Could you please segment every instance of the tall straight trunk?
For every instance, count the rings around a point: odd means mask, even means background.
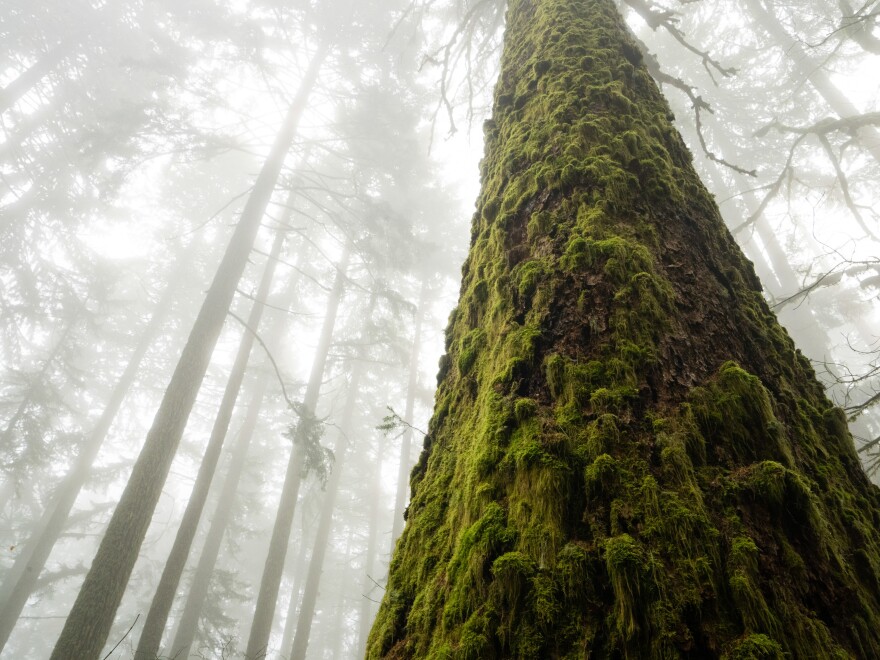
[[[258,376],[247,405],[247,412],[231,452],[230,462],[196,568],[172,642],[164,655],[175,658],[188,659],[220,551],[222,539],[231,520],[239,484],[245,467],[247,454],[259,420],[259,415],[268,386],[275,376],[267,372]],[[270,350],[274,351],[279,346],[282,335],[289,322],[286,316],[278,316],[263,338]],[[289,309],[295,296],[297,280],[292,278],[278,300],[273,301],[273,306],[284,310]],[[267,359],[266,369],[271,370]]]
[[[224,534],[233,516],[234,506],[240,480],[245,466],[247,454],[257,426],[260,411],[271,376],[265,375],[257,380],[248,404],[248,411],[231,453],[230,464],[199,559],[172,642],[161,657],[188,658],[196,635],[198,624],[208,593]]]
[[[415,399],[418,391],[418,374],[424,306],[427,295],[427,284],[423,283],[421,288],[414,321],[414,333],[409,365],[409,376],[405,406],[404,420],[407,424],[402,437],[391,539],[391,546],[392,550],[399,536],[403,526],[403,517],[408,495],[411,464],[413,429],[411,425],[413,421]]]
[[[343,295],[349,256],[348,246],[345,251],[340,261],[329,297],[319,339],[302,403],[302,414],[295,433],[263,572],[245,657],[251,660],[262,658],[266,654],[294,515],[306,456],[299,446],[307,440],[308,426],[315,413],[338,311]]]
[[[830,405],[810,366],[769,311],[753,269],[734,242],[670,120],[670,114],[612,0],[509,0],[502,64],[482,164],[482,182],[458,307],[452,314],[426,446],[412,474],[412,495],[406,527],[395,549],[385,596],[369,640],[367,658],[679,658],[880,657],[880,490],[869,483],[858,461],[842,412]]]
[[[336,602],[336,608],[334,625],[324,627],[329,629],[332,641],[329,645],[331,660],[340,660],[342,656],[342,643],[345,636],[338,631],[348,631],[346,619],[346,596],[351,579],[351,561],[346,561],[342,567],[342,573],[331,602]],[[353,540],[356,533],[353,531],[349,534],[343,557],[352,557],[352,545],[357,546],[357,542]]]
[[[105,643],[165,481],[199,388],[205,374],[239,280],[246,264],[263,216],[269,203],[312,87],[326,52],[325,47],[315,55],[256,181],[216,274],[207,294],[117,508],[112,517],[91,567],[51,656],[52,660],[87,660],[98,657]]]
[[[381,516],[380,504],[382,500],[382,460],[385,450],[385,434],[379,434],[376,458],[367,499],[369,508],[368,513],[368,533],[365,553],[363,573],[361,577],[361,596],[358,620],[358,636],[356,642],[355,652],[359,657],[363,657],[374,613],[374,602],[370,595],[374,591],[376,578],[375,571]]]
[[[135,380],[145,355],[166,320],[171,303],[185,272],[185,259],[181,259],[170,278],[168,285],[156,305],[155,310],[106,404],[102,414],[74,462],[73,466],[56,489],[38,524],[17,557],[15,563],[4,580],[0,613],[0,653],[4,647],[27,600],[33,592],[38,579],[53,548],[63,530],[78,495],[87,480],[91,468],[128,391]]]
[[[339,423],[341,431],[339,435],[335,451],[335,462],[325,492],[303,592],[301,604],[289,660],[303,660],[306,655],[323,568],[323,564],[330,538],[337,498],[344,466],[350,448],[348,438],[352,433],[352,421],[362,378],[364,374],[363,356],[358,356],[352,370],[351,380],[347,389],[346,400]],[[371,296],[370,315],[375,301],[375,296]]]
[[[239,346],[193,489],[185,510],[174,542],[152,601],[134,657],[150,660],[157,656],[167,620],[202,514],[245,374],[255,340],[253,332],[258,330],[284,242],[285,231],[277,230],[267,262]]]
[[[309,552],[308,541],[304,523],[299,551],[292,571],[290,595],[280,649],[282,650],[281,660],[287,660],[287,656],[283,654],[283,650],[290,648],[296,628],[297,616],[302,589],[302,585],[307,571]]]
[[[785,29],[775,16],[766,8],[761,0],[745,0],[747,6],[760,26],[776,41],[778,45],[793,63],[797,72],[808,81],[834,112],[842,119],[856,117],[862,114],[843,92],[835,85],[823,67],[821,61],[809,54],[802,43],[787,33]],[[866,126],[858,129],[864,145],[877,164],[880,164],[880,132],[875,126]]]

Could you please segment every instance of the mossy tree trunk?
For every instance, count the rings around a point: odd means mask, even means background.
[[[387,590],[367,648],[369,658],[754,658],[880,657],[880,496],[862,473],[841,411],[831,408],[806,359],[800,355],[763,300],[758,279],[723,225],[714,202],[699,181],[665,104],[611,0],[510,0],[502,66],[482,169],[483,182],[458,309],[452,314],[433,417],[420,461],[414,470],[407,524],[393,557]]]

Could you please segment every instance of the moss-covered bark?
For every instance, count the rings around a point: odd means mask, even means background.
[[[842,414],[828,403],[808,364],[766,307],[754,272],[723,226],[714,203],[694,173],[690,156],[670,123],[669,109],[646,72],[610,0],[510,0],[504,58],[482,168],[483,183],[459,304],[450,321],[435,410],[424,452],[412,476],[413,498],[368,650],[369,658],[796,658],[880,657],[880,496],[861,471]]]

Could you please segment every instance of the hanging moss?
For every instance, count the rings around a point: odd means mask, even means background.
[[[369,642],[369,658],[730,658],[880,658],[880,496],[860,470],[843,415],[826,401],[812,371],[765,304],[753,271],[731,239],[670,122],[671,114],[649,77],[610,0],[510,0],[503,61],[481,174],[483,181],[458,308],[450,317],[435,409],[422,455],[414,471],[407,525],[394,553],[386,594]]]

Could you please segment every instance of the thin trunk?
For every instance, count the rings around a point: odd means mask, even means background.
[[[337,444],[335,454],[336,458],[331,476],[327,485],[303,593],[296,629],[289,660],[304,660],[309,639],[323,568],[323,564],[330,536],[343,467],[350,447],[347,439],[352,430],[352,421],[364,368],[359,359],[354,366],[351,381],[347,390],[346,401],[340,420],[341,431]]]
[[[309,419],[314,416],[339,306],[342,299],[349,254],[347,248],[340,261],[329,298],[319,340],[302,404],[303,411],[294,438],[275,521],[263,572],[252,625],[245,655],[249,660],[265,657],[267,650],[284,564],[304,466],[304,453],[299,446],[307,438]]]
[[[230,464],[199,559],[173,640],[166,653],[168,657],[185,659],[189,657],[191,647],[196,635],[198,622],[205,602],[225,531],[232,518],[237,490],[245,467],[247,453],[259,420],[259,415],[267,388],[274,376],[268,373],[259,376],[254,386],[247,409],[247,413],[231,453]],[[287,325],[287,318],[283,316],[277,318],[264,338],[268,347],[273,350],[279,345],[282,334]],[[287,310],[292,303],[296,289],[296,280],[292,278],[282,297],[272,305]]]
[[[355,650],[358,657],[363,657],[370,628],[375,611],[375,605],[374,600],[371,596],[374,590],[376,577],[374,571],[376,560],[380,523],[380,503],[382,499],[382,460],[385,449],[385,434],[379,435],[373,476],[367,501],[369,505],[368,522],[368,533],[361,584],[361,596],[358,623],[359,627]]]
[[[52,660],[88,660],[98,657],[105,643],[137,557],[201,383],[205,374],[239,280],[246,264],[263,216],[269,203],[323,57],[326,49],[314,56],[306,76],[257,179],[197,318],[134,468],[86,578],[51,656]]]
[[[159,651],[166,623],[202,514],[245,374],[255,340],[253,332],[258,330],[284,242],[284,231],[278,230],[276,234],[247,322],[248,328],[244,328],[239,346],[194,486],[157,588],[135,653],[135,658],[147,659],[155,658]]]
[[[302,530],[300,547],[292,573],[290,595],[282,640],[280,647],[283,650],[291,647],[296,626],[298,608],[303,579],[307,572],[308,545],[304,520]],[[281,659],[286,660],[286,656],[282,655]]]
[[[832,110],[842,119],[856,117],[862,114],[850,100],[832,81],[819,61],[808,53],[801,42],[789,35],[778,19],[767,10],[761,0],[745,0],[748,7],[761,27],[772,37],[791,60],[799,74],[807,79]],[[866,148],[876,162],[880,165],[880,132],[875,126],[865,126],[858,129]]]
[[[185,260],[181,259],[160,299],[156,305],[155,310],[115,387],[98,421],[72,467],[54,493],[35,530],[22,549],[4,581],[3,590],[4,597],[0,618],[0,652],[3,648],[24,606],[34,589],[38,578],[62,531],[79,493],[87,480],[91,468],[128,391],[135,380],[145,355],[166,320],[171,303],[185,272]]]
[[[350,583],[351,561],[346,561],[343,566],[339,582],[332,601],[336,603],[335,625],[325,627],[331,636],[332,640],[330,657],[334,660],[342,659],[342,646],[345,635],[340,633],[349,631],[346,622],[346,598],[347,588]],[[351,558],[354,532],[349,534],[344,554],[346,558]],[[356,657],[362,658],[364,654],[360,653]]]
[[[254,387],[248,406],[248,411],[231,454],[230,465],[204,544],[172,642],[166,651],[168,657],[185,659],[189,657],[191,647],[196,635],[198,623],[208,592],[224,534],[232,518],[237,490],[245,465],[247,454],[258,422],[260,409],[271,378],[268,374],[259,378]]]
[[[407,426],[404,431],[402,439],[397,484],[391,542],[392,549],[401,532],[404,521],[403,517],[409,494],[409,476],[411,468],[411,461],[413,430],[411,426]],[[418,374],[424,306],[427,295],[427,284],[422,284],[414,321],[415,325],[409,367],[409,378],[404,416],[404,420],[408,425],[413,423],[414,405],[418,387]]]

